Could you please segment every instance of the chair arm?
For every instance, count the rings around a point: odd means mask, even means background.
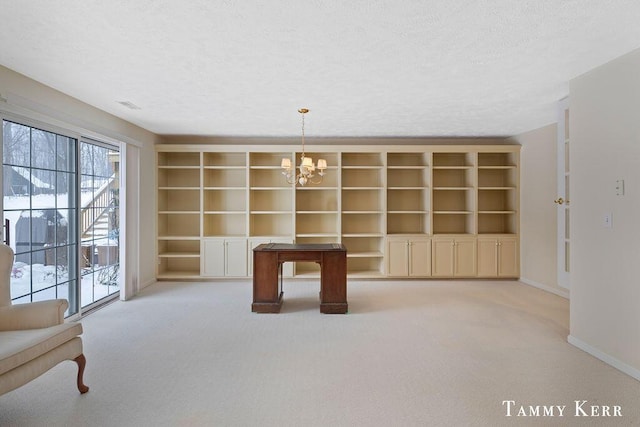
[[[61,324],[64,322],[64,314],[68,306],[68,301],[64,299],[56,299],[29,303],[0,307],[0,330],[4,331],[13,330],[22,330],[43,328]]]

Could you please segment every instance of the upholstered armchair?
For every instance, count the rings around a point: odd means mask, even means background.
[[[11,305],[10,290],[10,277],[13,265],[14,253],[10,247],[0,243],[0,395],[15,389],[36,378],[64,360],[73,360],[78,364],[77,386],[80,393],[86,393],[89,389],[83,382],[83,374],[86,362],[81,338],[82,326],[79,322],[64,322],[64,314],[68,306],[68,301],[63,299],[52,300],[22,304]]]

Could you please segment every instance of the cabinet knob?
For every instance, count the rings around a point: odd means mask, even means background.
[[[565,202],[563,198],[561,197],[560,197],[555,200],[554,199],[554,203],[561,205]]]

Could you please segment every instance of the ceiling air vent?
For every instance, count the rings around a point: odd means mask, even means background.
[[[118,101],[118,103],[130,109],[135,110],[139,110],[142,108],[138,106],[129,101]]]

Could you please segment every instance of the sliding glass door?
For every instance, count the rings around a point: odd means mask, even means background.
[[[80,189],[81,201],[80,216],[82,307],[88,306],[113,295],[119,293],[120,272],[119,263],[119,170],[120,158],[118,149],[113,146],[82,140],[81,145],[80,163],[81,172]]]
[[[64,297],[70,302],[67,316],[118,295],[120,288],[119,249],[119,171],[120,159],[118,147],[89,140],[84,140],[3,119],[2,146],[3,170],[3,213],[5,242],[16,252],[11,277],[11,296],[14,304]]]
[[[11,275],[11,294],[13,303],[29,302],[55,298],[64,298],[70,301],[68,315],[77,313],[79,308],[77,255],[78,251],[77,208],[77,139],[10,121],[3,121],[3,212],[5,223],[5,240],[15,252],[15,260]]]

